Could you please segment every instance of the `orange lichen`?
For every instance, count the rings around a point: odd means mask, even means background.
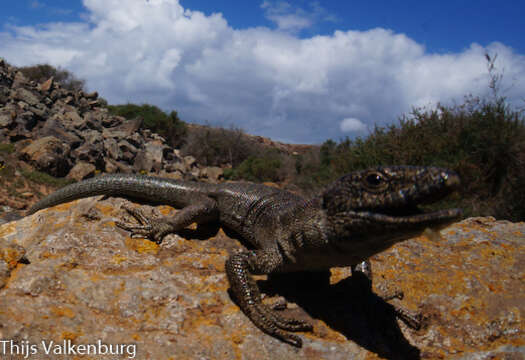
[[[126,237],[125,241],[126,247],[131,249],[139,253],[144,254],[157,254],[159,250],[159,245],[154,242],[147,239],[143,239],[137,238]]]
[[[50,311],[57,316],[71,318],[75,317],[75,313],[71,308],[65,307],[60,307],[52,306],[51,308],[50,306]]]

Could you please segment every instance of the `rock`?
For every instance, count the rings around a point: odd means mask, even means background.
[[[196,159],[192,156],[187,156],[183,157],[183,159],[184,162],[186,167],[189,168],[193,167],[196,163]]]
[[[5,241],[4,239],[0,237],[0,290],[4,287],[9,279],[12,270],[14,270],[18,263],[22,261],[25,255],[25,250],[23,247],[12,242]]]
[[[158,172],[162,169],[163,157],[163,152],[166,146],[161,144],[155,143],[146,143],[145,148],[138,152],[134,162],[134,167],[137,172],[143,171],[147,173],[153,171]]]
[[[114,160],[106,158],[105,161],[105,172],[109,173],[113,173],[117,172],[122,173],[132,173],[134,172],[132,167],[130,166]]]
[[[93,164],[97,164],[102,160],[103,156],[103,143],[99,142],[92,143],[84,142],[81,146],[73,150],[72,154],[76,159],[85,161]]]
[[[44,82],[40,85],[40,90],[42,93],[46,93],[50,91],[53,85],[53,81],[54,77],[50,77],[49,79]]]
[[[96,167],[90,163],[84,161],[80,161],[71,169],[67,176],[67,178],[72,179],[78,181],[91,177],[95,174]]]
[[[94,100],[98,98],[98,92],[96,91],[94,91],[90,93],[84,94],[85,98],[92,100]]]
[[[151,158],[152,162],[152,168],[157,172],[161,170],[162,169],[163,157],[164,150],[168,147],[166,145],[160,144],[156,142],[149,142],[145,144],[145,148],[147,155]]]
[[[14,99],[19,100],[31,105],[35,105],[39,103],[41,99],[32,92],[24,88],[19,88],[15,90]]]
[[[166,164],[165,169],[169,172],[180,171],[178,172],[185,173],[189,171],[189,170],[186,166],[182,161],[178,161],[180,162],[174,162]]]
[[[47,120],[43,126],[38,132],[39,137],[53,136],[61,140],[66,143],[72,148],[76,148],[82,143],[82,139],[64,127],[63,123],[64,123],[63,115],[56,114],[47,119]]]
[[[65,118],[68,122],[69,120],[75,128],[80,128],[85,122],[83,118],[75,111],[70,111],[65,113]]]
[[[106,154],[112,159],[116,160],[120,158],[120,150],[116,140],[112,138],[104,138],[103,143]]]
[[[138,151],[138,149],[125,140],[120,140],[118,143],[119,148],[121,153],[121,159],[130,162],[134,159],[135,155]]]
[[[14,118],[11,111],[7,111],[3,110],[5,111],[0,111],[0,127],[7,127],[13,122]]]
[[[310,321],[314,326],[313,333],[298,333],[305,343],[300,350],[260,332],[238,308],[228,294],[228,283],[223,269],[228,255],[240,249],[240,244],[220,230],[215,234],[204,235],[198,230],[188,230],[184,238],[173,234],[166,237],[160,246],[148,240],[130,238],[129,233],[115,227],[115,220],[127,215],[119,209],[125,200],[112,198],[102,201],[97,196],[58,206],[0,227],[0,259],[0,279],[9,284],[0,290],[0,308],[10,310],[0,312],[3,339],[23,339],[31,344],[40,344],[43,338],[59,342],[65,337],[77,344],[127,344],[135,346],[137,359],[187,358],[258,359],[339,359],[388,358],[458,359],[517,358],[524,348],[523,330],[525,258],[525,223],[513,223],[486,218],[467,219],[436,233],[406,241],[372,258],[375,274],[374,291],[391,285],[404,290],[403,306],[424,313],[424,327],[416,332],[395,319],[390,306],[375,295],[366,293],[357,276],[354,280],[347,268],[333,269],[329,284],[312,274],[286,275],[257,280],[265,293],[282,295],[293,302],[283,313]],[[175,214],[171,208],[162,205],[156,209],[169,217]],[[146,214],[154,210],[145,206]]]
[[[113,128],[104,129],[109,132],[110,136],[115,138],[124,139],[130,136],[139,130],[140,127],[142,126],[143,120],[142,118],[138,118],[131,120],[127,120],[120,125]]]
[[[159,174],[160,177],[168,178],[176,180],[184,180],[184,178],[183,173],[179,171],[171,172],[167,172],[163,170]]]
[[[67,160],[67,156],[70,150],[69,146],[53,136],[48,136],[34,141],[29,145],[23,148],[20,153],[21,158],[29,162],[37,168],[38,170],[47,172],[52,175],[58,177],[65,176],[69,170],[70,166]]]
[[[211,181],[216,183],[219,179],[223,177],[223,169],[219,167],[206,167],[200,170],[200,177],[203,178],[211,180]]]
[[[11,88],[15,89],[23,86],[27,86],[29,83],[28,79],[25,77],[21,71],[17,71],[14,76],[14,79],[12,83]]]

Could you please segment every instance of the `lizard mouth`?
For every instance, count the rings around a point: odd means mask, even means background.
[[[462,210],[458,208],[440,210],[436,211],[425,211],[425,209],[421,207],[413,205],[400,208],[382,209],[377,209],[372,212],[359,212],[364,216],[376,222],[386,223],[423,224],[427,224],[432,225],[450,222],[462,215]]]

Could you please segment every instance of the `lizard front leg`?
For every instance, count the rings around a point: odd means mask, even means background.
[[[163,217],[155,219],[145,216],[142,210],[125,206],[124,209],[137,220],[140,224],[133,224],[120,221],[115,224],[128,231],[132,231],[132,237],[139,236],[143,236],[148,238],[159,244],[167,234],[176,232],[195,222],[199,224],[214,221],[218,219],[218,212],[216,202],[212,199],[207,198],[196,204],[190,205],[185,207],[181,210],[172,218]]]
[[[312,325],[303,321],[291,318],[287,318],[277,313],[262,303],[260,292],[251,274],[267,274],[272,272],[280,263],[274,259],[280,258],[279,252],[273,250],[267,250],[247,251],[232,255],[226,262],[226,273],[228,277],[232,291],[237,300],[241,309],[259,329],[267,333],[297,347],[302,347],[302,340],[297,336],[289,333],[286,331],[310,331],[313,329]]]

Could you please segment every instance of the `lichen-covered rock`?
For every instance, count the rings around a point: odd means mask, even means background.
[[[228,284],[224,271],[224,263],[229,254],[241,247],[239,241],[228,237],[222,230],[212,226],[187,229],[179,235],[168,235],[160,246],[145,239],[131,239],[128,233],[114,225],[126,213],[118,208],[127,200],[111,198],[101,201],[97,196],[41,211],[32,216],[0,226],[0,272],[5,284],[0,291],[0,333],[2,339],[23,339],[31,344],[41,344],[42,340],[60,342],[69,340],[74,344],[124,344],[136,346],[136,359],[313,359],[428,358],[459,359],[520,358],[525,352],[523,312],[525,308],[525,225],[485,218],[468,219],[444,229],[439,233],[431,233],[399,244],[372,259],[375,273],[374,288],[378,293],[390,288],[401,288],[406,296],[399,302],[408,309],[420,311],[424,316],[424,327],[416,332],[397,320],[388,304],[374,294],[365,291],[358,277],[354,279],[347,268],[333,269],[328,283],[325,274],[293,274],[257,279],[270,304],[274,295],[281,295],[291,302],[285,313],[313,322],[314,332],[298,334],[305,340],[303,348],[297,349],[261,332],[239,310],[228,294]],[[175,210],[165,206],[145,209],[172,216]],[[45,358],[41,346],[38,355],[30,358]],[[77,358],[71,355],[59,357],[66,359]]]

